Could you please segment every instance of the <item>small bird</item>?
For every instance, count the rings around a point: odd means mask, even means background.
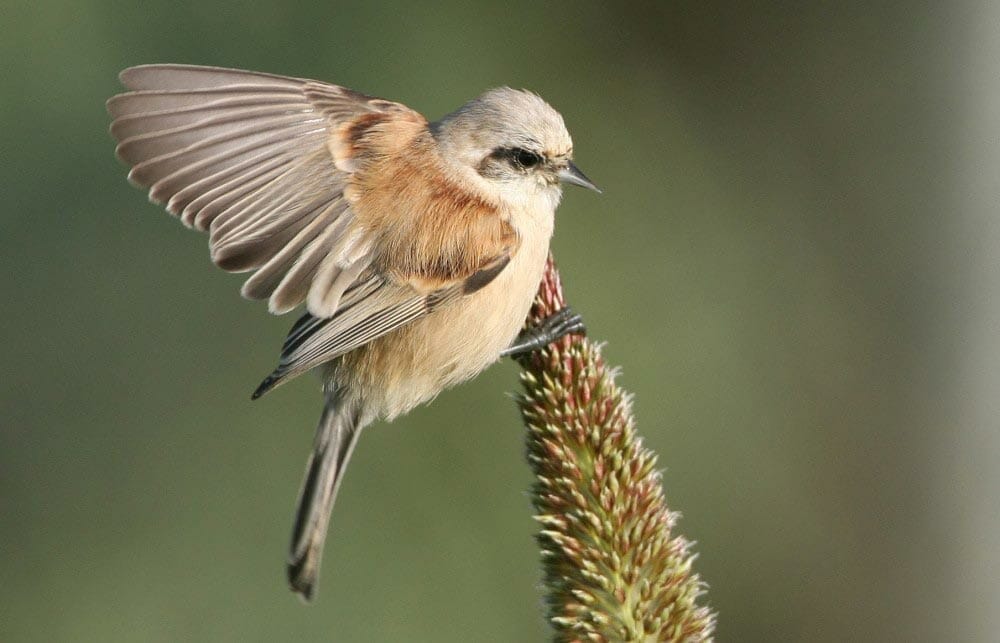
[[[378,419],[392,420],[506,356],[535,350],[568,333],[584,332],[581,318],[568,309],[520,333],[544,269],[563,182],[601,191],[574,165],[572,142],[560,114],[534,93],[508,88],[491,89],[434,123],[404,105],[318,81],[241,70],[172,64],[130,67],[119,74],[128,91],[107,101],[117,156],[132,167],[128,178],[189,227],[209,232],[211,259],[226,272],[253,272],[240,291],[245,298],[267,300],[270,312],[281,315],[304,303],[305,310],[285,339],[277,368],[257,387],[252,399],[308,370],[320,373],[325,403],[299,497],[287,569],[290,587],[308,602],[315,592],[329,517],[347,464],[363,428]]]

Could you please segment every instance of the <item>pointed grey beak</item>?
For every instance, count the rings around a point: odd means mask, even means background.
[[[599,193],[603,192],[592,182],[585,175],[572,161],[569,161],[567,167],[558,172],[558,177],[561,182],[571,184],[590,189]]]

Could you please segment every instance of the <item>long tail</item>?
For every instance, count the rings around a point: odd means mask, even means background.
[[[359,405],[333,392],[328,395],[316,434],[312,453],[307,464],[306,473],[300,493],[287,566],[288,579],[292,590],[300,594],[305,601],[310,601],[316,590],[323,548],[332,508],[347,465],[362,429]]]

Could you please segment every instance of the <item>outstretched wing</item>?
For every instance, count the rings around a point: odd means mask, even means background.
[[[118,155],[133,167],[128,177],[187,225],[209,233],[212,261],[232,272],[255,271],[241,289],[246,298],[268,299],[271,312],[284,313],[305,300],[308,312],[296,324],[285,343],[278,369],[259,386],[254,398],[283,381],[341,355],[488,284],[504,269],[519,244],[518,235],[493,199],[451,179],[424,118],[408,107],[321,82],[238,70],[180,65],[147,65],[124,70],[120,78],[130,91],[108,100]]]
[[[132,166],[129,180],[149,190],[150,200],[160,203],[190,227],[209,232],[212,261],[231,272],[255,271],[241,289],[245,298],[268,299],[271,312],[284,313],[307,299],[309,312],[322,317],[335,313],[341,295],[371,263],[370,250],[356,223],[356,215],[343,193],[351,174],[350,163],[333,157],[346,126],[372,115],[425,123],[423,117],[402,105],[361,94],[339,86],[308,80],[246,71],[182,65],[146,65],[123,70],[121,80],[130,91],[112,98],[107,103],[119,157]]]

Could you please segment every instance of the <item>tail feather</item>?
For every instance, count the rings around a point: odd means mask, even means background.
[[[299,594],[308,602],[315,595],[324,543],[332,508],[347,465],[362,429],[358,405],[335,394],[329,396],[318,426],[312,453],[307,464],[305,476],[299,497],[287,568],[288,579],[292,590]]]

